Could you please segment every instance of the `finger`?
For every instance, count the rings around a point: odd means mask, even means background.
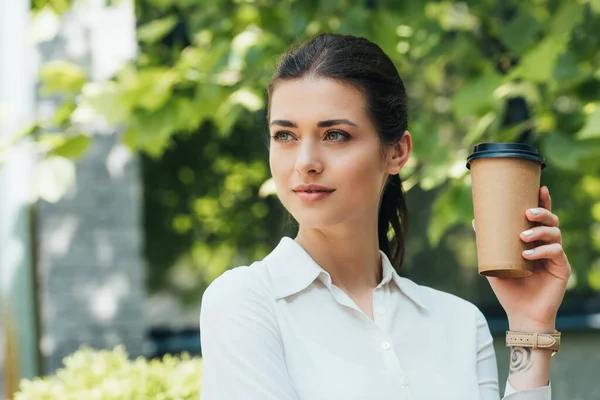
[[[557,243],[553,243],[540,246],[530,250],[526,250],[522,253],[524,258],[531,260],[547,259],[551,260],[557,264],[562,265],[563,263],[568,264],[566,257],[561,244]]]
[[[544,226],[540,226],[521,232],[520,236],[523,241],[528,243],[538,241],[545,242],[542,244],[558,243],[562,243],[561,231],[558,227]]]
[[[526,210],[526,216],[530,221],[539,223],[541,225],[559,227],[559,218],[548,210],[544,208],[538,207],[539,208],[534,208]]]
[[[539,193],[539,206],[548,210],[551,211],[552,207],[551,196],[550,198],[549,189],[546,187],[548,186],[544,186],[540,188]]]

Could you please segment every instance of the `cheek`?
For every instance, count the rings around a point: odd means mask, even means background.
[[[348,183],[348,190],[352,191],[350,195],[362,200],[367,199],[372,201],[378,197],[381,184],[385,171],[381,162],[379,162],[378,154],[372,154],[369,152],[356,155],[346,162],[344,167],[340,169],[344,174]]]
[[[286,157],[285,155],[278,151],[271,151],[269,154],[269,162],[270,166],[271,174],[275,182],[278,191],[283,188],[290,170],[293,166],[290,157]]]

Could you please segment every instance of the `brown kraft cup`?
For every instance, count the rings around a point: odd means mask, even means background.
[[[479,275],[496,277],[525,277],[533,275],[533,261],[525,259],[522,255],[523,251],[534,247],[534,243],[525,243],[520,238],[520,233],[535,226],[525,216],[526,209],[538,207],[541,172],[545,165],[545,161],[534,147],[520,143],[482,143],[474,147],[474,152],[467,158],[467,168],[471,169],[472,183],[472,192],[475,222],[477,254]]]

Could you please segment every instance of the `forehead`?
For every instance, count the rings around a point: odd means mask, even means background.
[[[350,85],[344,84],[332,79],[324,78],[304,78],[290,81],[281,81],[277,83],[271,95],[270,106],[270,120],[281,119],[296,120],[300,122],[304,120],[321,120],[333,118],[366,119],[365,104],[365,99],[362,93],[356,88]]]

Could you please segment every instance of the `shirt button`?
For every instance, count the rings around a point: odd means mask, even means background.
[[[400,383],[403,386],[408,386],[409,384],[408,379],[404,377],[402,377]]]
[[[390,343],[386,341],[381,343],[381,347],[382,349],[387,351],[388,350],[392,347]]]

